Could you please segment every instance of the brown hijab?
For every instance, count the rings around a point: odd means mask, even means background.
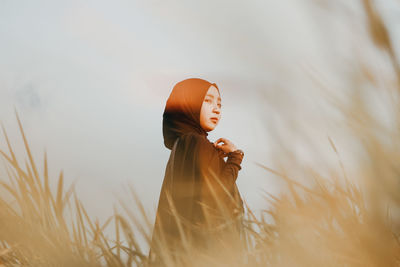
[[[163,130],[164,144],[171,152],[166,168],[160,195],[150,248],[149,259],[157,263],[151,266],[163,266],[161,258],[174,257],[182,252],[188,245],[203,248],[207,246],[207,241],[210,237],[203,226],[215,225],[218,220],[209,221],[210,216],[204,214],[214,214],[216,219],[222,213],[214,207],[224,207],[232,218],[243,213],[242,201],[235,183],[243,156],[238,153],[229,153],[227,161],[224,160],[220,152],[207,138],[208,134],[200,125],[200,114],[202,103],[211,84],[219,90],[216,84],[197,78],[191,78],[180,82],[175,85],[167,101],[163,116]],[[165,251],[169,255],[162,255]]]
[[[219,89],[215,83],[211,83],[205,80],[197,78],[190,78],[177,83],[174,87],[167,101],[163,116],[163,131],[164,143],[167,148],[171,149],[176,139],[186,133],[193,132],[203,135],[208,136],[208,134],[200,125],[200,113],[202,104],[205,96],[210,86],[212,85]]]

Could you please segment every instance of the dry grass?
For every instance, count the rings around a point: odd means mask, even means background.
[[[398,105],[393,107],[396,113],[395,127],[390,133],[375,120],[360,99],[361,92],[356,90],[350,106],[341,108],[347,116],[356,136],[360,137],[365,153],[358,177],[348,178],[340,160],[341,169],[337,172],[332,171],[329,177],[323,177],[311,169],[307,170],[309,176],[314,182],[314,186],[306,187],[289,177],[283,171],[276,171],[260,163],[260,167],[286,181],[290,192],[279,197],[266,193],[265,198],[272,208],[263,211],[258,219],[246,203],[246,212],[243,222],[245,238],[239,245],[234,241],[220,245],[211,253],[203,253],[187,247],[176,262],[168,254],[164,254],[168,266],[400,266],[400,226],[397,213],[400,208],[400,147],[399,143],[400,114]],[[121,202],[121,206],[125,215],[116,208],[114,213],[102,225],[97,221],[92,221],[76,194],[73,186],[65,190],[63,172],[59,174],[56,193],[51,192],[46,153],[44,157],[44,172],[40,174],[33,158],[19,118],[16,114],[28,158],[23,165],[19,163],[3,126],[3,131],[9,152],[0,151],[6,162],[8,182],[0,180],[0,186],[9,196],[0,195],[0,266],[147,266],[147,254],[137,241],[137,234],[141,234],[149,245],[153,224],[132,187],[131,194],[136,205],[133,209]],[[386,28],[369,0],[363,2],[372,40],[391,57],[393,66],[400,81],[400,72]],[[114,225],[116,236],[111,240],[104,235],[104,230]],[[400,87],[397,83],[393,95],[398,97]],[[334,142],[330,140],[332,148],[340,157]],[[369,80],[372,73],[366,73],[364,79]],[[365,181],[357,185],[351,181]],[[66,216],[68,206],[71,217]],[[144,224],[139,223],[142,216]]]
[[[316,183],[309,189],[283,174],[259,163],[259,166],[283,179],[290,189],[289,193],[278,198],[266,192],[265,198],[272,208],[263,212],[260,220],[246,204],[247,212],[243,223],[245,231],[245,244],[236,244],[232,242],[218,246],[214,253],[204,253],[188,248],[176,261],[167,260],[167,266],[399,266],[400,242],[391,217],[376,211],[374,205],[368,207],[366,199],[361,189],[349,180],[346,175],[333,173],[331,177],[323,177],[309,169],[309,175]],[[6,202],[4,198],[0,198],[1,209],[0,232],[0,262],[6,266],[147,266],[147,256],[139,245],[133,229],[138,229],[149,244],[151,239],[152,223],[147,216],[144,208],[131,186],[130,191],[137,208],[131,211],[126,204],[120,202],[127,218],[115,210],[115,214],[109,217],[103,225],[92,221],[76,195],[72,185],[65,193],[63,186],[63,176],[61,171],[58,181],[57,191],[54,196],[50,190],[46,156],[44,158],[44,173],[40,176],[33,159],[20,121],[17,114],[18,121],[29,160],[23,169],[19,164],[3,127],[10,154],[0,151],[9,164],[8,172],[9,182],[1,182],[1,186],[12,196],[12,201]],[[387,161],[386,157],[399,157],[385,151],[380,151],[378,162],[374,163],[381,171],[391,165],[391,161]],[[114,240],[107,239],[103,233],[105,228],[111,226],[110,221],[114,221],[116,235]],[[374,194],[375,199],[388,195],[386,191],[380,190]],[[68,222],[65,213],[67,205],[74,219]],[[140,224],[139,215],[144,218],[145,224]],[[337,152],[333,142],[332,148]]]

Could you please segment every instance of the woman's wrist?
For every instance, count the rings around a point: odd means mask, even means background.
[[[232,153],[237,153],[242,155],[243,157],[244,153],[241,149],[235,149],[235,150],[228,153],[228,155]]]
[[[242,150],[238,149],[234,150],[236,151],[232,151],[227,154],[228,158],[226,162],[227,163],[236,165],[238,168],[239,171],[241,168],[241,163],[244,156],[244,152]]]

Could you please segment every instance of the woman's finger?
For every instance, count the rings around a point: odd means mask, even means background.
[[[223,146],[219,145],[216,145],[216,148],[222,150],[223,150]]]
[[[215,143],[217,144],[221,142],[226,143],[226,139],[224,138],[219,138]]]
[[[213,143],[215,144],[219,143],[221,139],[220,137],[219,139],[218,139]]]

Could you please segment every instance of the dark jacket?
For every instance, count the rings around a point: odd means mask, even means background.
[[[169,251],[170,254],[182,250],[182,246],[192,245],[200,248],[207,246],[207,241],[212,230],[228,221],[233,221],[243,215],[243,204],[236,183],[243,156],[239,153],[230,152],[225,163],[220,151],[208,140],[206,136],[195,132],[189,132],[177,138],[173,147],[167,164],[159,200],[150,250],[150,258],[154,259],[160,256],[158,244],[164,240],[162,247],[164,251]]]

